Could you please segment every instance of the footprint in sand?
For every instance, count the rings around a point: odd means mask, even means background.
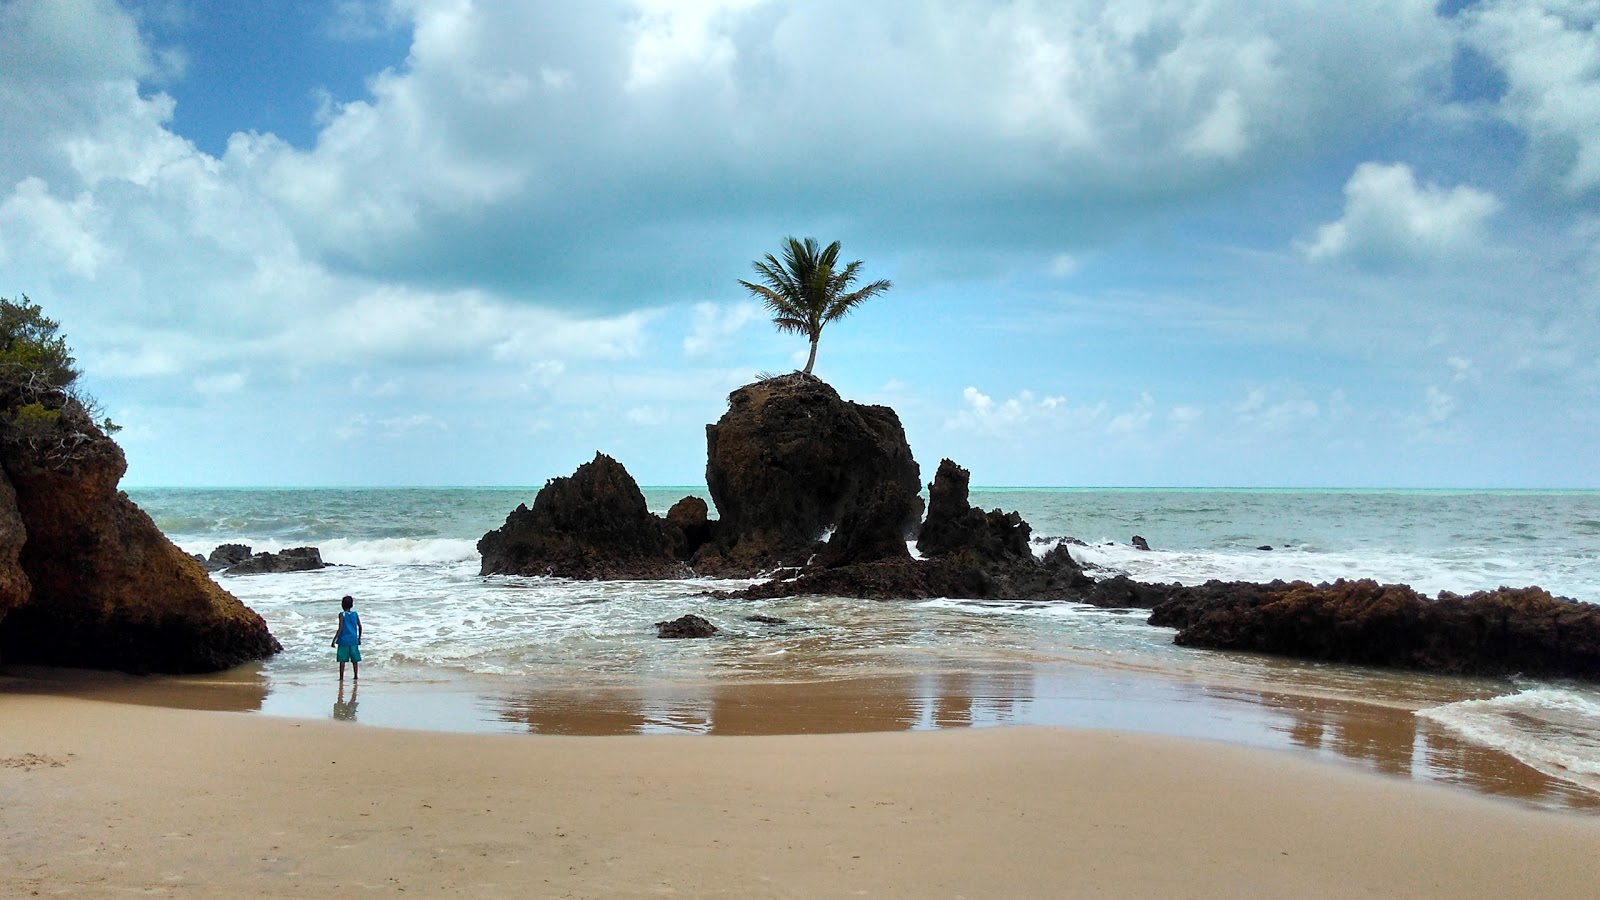
[[[27,753],[19,756],[0,758],[0,768],[15,769],[20,769],[24,771],[31,771],[42,768],[57,768],[64,767],[74,754],[67,754],[65,758],[55,757],[32,753]]]

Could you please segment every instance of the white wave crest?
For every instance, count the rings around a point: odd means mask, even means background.
[[[1445,727],[1468,740],[1505,752],[1541,773],[1600,792],[1600,697],[1587,697],[1573,691],[1554,688],[1538,688],[1481,700],[1469,700],[1417,711],[1416,716]]]

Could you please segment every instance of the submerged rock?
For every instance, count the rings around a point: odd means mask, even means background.
[[[532,510],[521,504],[509,514],[503,527],[486,533],[476,546],[482,557],[481,574],[542,575],[579,579],[644,579],[681,577],[689,573],[685,565],[671,552],[684,538],[650,511],[634,479],[619,462],[599,452],[592,461],[579,466],[572,476],[553,478],[537,493]]]
[[[29,583],[28,598],[0,619],[0,652],[10,661],[135,671],[181,673],[219,670],[273,654],[281,649],[260,617],[217,585],[199,563],[174,546],[117,485],[127,465],[121,451],[75,403],[69,403],[53,426],[61,432],[50,456],[38,453],[33,444],[0,434],[0,460],[16,494],[16,507],[27,536],[17,560]],[[0,584],[4,584],[4,543],[0,539]],[[5,516],[4,490],[0,490],[0,524]]]
[[[674,620],[658,622],[654,624],[660,638],[669,639],[702,638],[713,636],[719,632],[718,628],[707,620],[697,615],[689,614]]]
[[[819,538],[855,512],[859,527],[853,531],[852,547],[886,546],[889,540],[903,541],[912,535],[921,516],[920,473],[894,410],[842,400],[833,388],[815,377],[798,373],[749,384],[729,394],[729,409],[716,424],[707,426],[707,484],[720,515],[716,546],[703,549],[695,567],[730,574],[805,563],[816,551]],[[881,501],[884,485],[897,487],[912,499],[896,522],[883,519],[883,507],[869,514],[862,506]]]

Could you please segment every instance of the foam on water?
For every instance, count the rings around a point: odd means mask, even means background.
[[[1600,791],[1600,691],[1542,686],[1488,699],[1468,700],[1417,711],[1417,716],[1442,726],[1474,742],[1506,753],[1545,775],[1579,785],[1593,791]]]
[[[1579,560],[1532,560],[1527,556],[1445,549],[1429,552],[1374,549],[1355,551],[1331,551],[1284,545],[1269,551],[1253,549],[1159,549],[1141,551],[1127,544],[1104,542],[1091,545],[1069,547],[1074,558],[1092,569],[1091,574],[1103,577],[1122,574],[1139,581],[1199,584],[1209,580],[1266,582],[1277,579],[1317,583],[1341,579],[1369,578],[1384,583],[1406,583],[1423,594],[1436,595],[1443,590],[1462,594],[1502,587],[1544,586],[1556,593],[1569,592],[1574,598],[1591,602],[1600,595],[1596,574]],[[1041,555],[1057,543],[1053,537],[1034,539],[1035,555]]]

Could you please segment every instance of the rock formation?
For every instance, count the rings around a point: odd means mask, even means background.
[[[227,566],[221,573],[229,575],[267,574],[318,570],[327,567],[320,555],[320,549],[313,547],[286,548],[278,553],[264,552],[252,554]],[[223,545],[235,548],[240,545]]]
[[[947,459],[943,460],[929,489],[928,517],[916,546],[928,558],[913,561],[901,542],[872,544],[856,534],[855,522],[859,517],[875,520],[878,524],[858,529],[867,534],[882,534],[884,521],[892,521],[902,508],[898,485],[882,486],[873,501],[859,506],[815,560],[793,577],[778,577],[725,596],[748,598],[768,598],[809,594],[827,594],[875,599],[918,599],[936,597],[1048,600],[1077,599],[1095,586],[1063,545],[1056,546],[1041,559],[1034,556],[1030,542],[1031,529],[1016,512],[983,511],[968,505],[969,472]]]
[[[1179,589],[1152,610],[1151,624],[1178,627],[1175,643],[1186,646],[1257,651],[1302,658],[1463,674],[1495,676],[1571,677],[1600,682],[1600,606],[1553,597],[1539,588],[1503,588],[1461,596],[1446,592],[1432,600],[1403,585],[1381,585],[1371,580],[1341,581],[1315,586],[1302,582],[1261,585],[1212,582],[1200,588]]]
[[[0,623],[4,620],[9,612],[25,604],[31,593],[29,580],[21,565],[20,556],[27,537],[27,531],[17,504],[17,494],[8,477],[0,470]]]
[[[572,476],[552,478],[536,495],[532,510],[521,504],[509,514],[503,527],[485,534],[476,546],[482,557],[481,574],[542,575],[580,579],[644,579],[681,577],[688,574],[687,567],[672,552],[685,538],[650,511],[635,481],[617,461],[599,452],[591,462],[580,465]]]
[[[707,426],[707,484],[720,515],[715,543],[703,548],[695,561],[696,569],[751,572],[777,566],[803,564],[816,552],[819,539],[863,503],[876,502],[881,486],[893,484],[913,499],[900,522],[872,522],[891,534],[855,535],[862,542],[881,545],[891,538],[902,541],[911,536],[921,515],[920,474],[896,414],[889,407],[864,405],[842,400],[832,387],[813,377],[797,373],[747,385],[729,394],[729,409],[716,424]]]
[[[918,550],[927,558],[937,558],[960,552],[971,552],[981,559],[998,562],[1031,557],[1031,527],[1015,512],[1005,513],[998,509],[986,512],[969,505],[970,472],[948,459],[943,459],[929,488],[928,515],[917,541]]]
[[[0,652],[10,661],[148,672],[194,672],[218,670],[271,655],[281,649],[261,618],[211,581],[201,564],[179,550],[117,486],[127,464],[119,447],[89,420],[83,409],[72,402],[44,435],[50,454],[41,454],[38,441],[23,438],[9,422],[0,428],[0,461],[15,493],[15,507],[26,536],[17,559],[28,583],[27,599],[0,618]],[[15,573],[5,571],[5,538],[15,533],[7,520],[9,491],[0,490],[0,586],[16,584]]]

